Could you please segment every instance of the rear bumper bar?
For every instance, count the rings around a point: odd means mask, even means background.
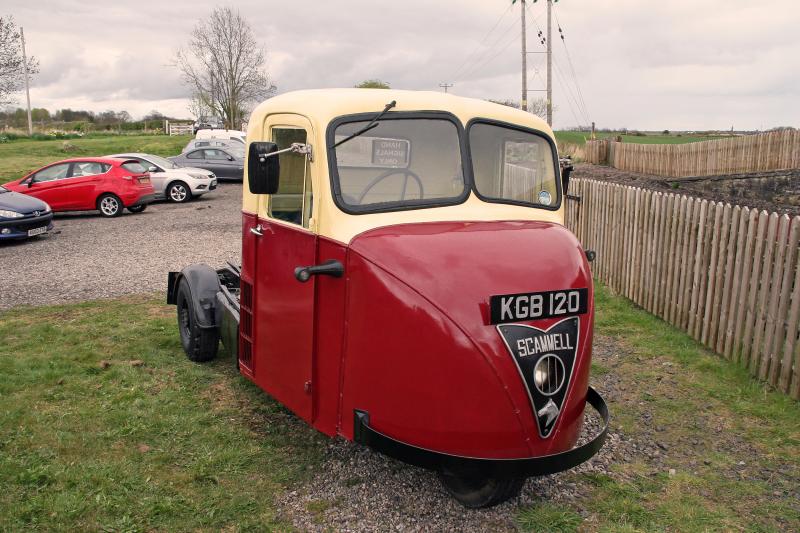
[[[587,401],[603,418],[603,428],[591,441],[565,452],[538,457],[515,459],[484,459],[451,455],[418,447],[396,440],[369,427],[369,414],[363,411],[355,410],[354,441],[370,447],[379,452],[412,465],[435,470],[443,469],[476,472],[496,478],[510,478],[546,475],[570,469],[588,460],[598,452],[604,443],[607,435],[610,416],[607,405],[599,393],[590,386],[587,392]]]

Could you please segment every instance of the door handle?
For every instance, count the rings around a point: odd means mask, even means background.
[[[261,225],[259,223],[256,227],[250,228],[250,232],[258,236],[263,236],[262,229],[263,229]]]
[[[294,273],[296,279],[303,283],[307,282],[313,275],[326,275],[339,278],[343,276],[344,268],[341,262],[337,260],[328,260],[321,264],[317,265],[302,267],[296,267]]]

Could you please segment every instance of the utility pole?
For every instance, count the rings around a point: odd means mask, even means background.
[[[527,57],[526,34],[526,5],[525,0],[521,0],[521,52],[522,60],[521,81],[522,85],[521,90],[521,108],[524,112],[528,110],[527,93]]]
[[[440,82],[439,87],[443,88],[445,93],[448,93],[448,88],[453,87],[453,84],[451,83],[449,84],[445,82],[446,83],[441,83]]]
[[[552,74],[552,4],[553,0],[547,0],[547,35],[546,39],[547,53],[547,99],[546,103],[547,107],[547,124],[552,127]]]
[[[20,27],[20,35],[22,48],[24,68],[27,105],[27,116],[29,137],[33,135],[32,121],[29,86],[29,71],[27,62],[25,41],[24,36],[24,31],[22,27]]]

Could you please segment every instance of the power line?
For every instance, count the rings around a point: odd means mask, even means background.
[[[578,79],[578,77],[572,61],[566,41],[557,12],[554,10],[559,33],[562,42],[569,67],[573,78],[573,82],[577,90],[578,96],[582,107],[582,111],[586,116],[587,120],[591,116],[588,111]]]
[[[483,37],[478,43],[472,51],[462,62],[451,77],[453,79],[457,79],[462,70],[469,62],[484,43],[489,36],[498,26],[510,11],[512,6],[510,4]]]
[[[464,79],[477,72],[487,65],[506,50],[509,46],[517,40],[519,36],[515,31],[511,35],[511,39],[507,39],[499,50],[492,55],[485,58],[479,62],[474,63],[461,75],[461,79]],[[496,42],[499,43],[500,39]]]
[[[447,93],[449,88],[454,86],[453,85],[452,83],[449,84],[445,82],[446,83],[441,83],[440,82],[439,87],[443,88],[445,93]]]

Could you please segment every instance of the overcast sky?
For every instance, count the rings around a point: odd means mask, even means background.
[[[187,41],[191,28],[217,5],[231,4],[248,19],[268,53],[268,70],[280,92],[309,88],[350,86],[367,78],[382,78],[394,88],[440,91],[439,83],[453,83],[452,92],[470,97],[520,100],[520,44],[519,3],[509,9],[510,0],[348,0],[295,2],[266,0],[209,3],[199,0],[2,0],[0,15],[12,15],[25,29],[29,53],[40,59],[41,73],[35,78],[31,94],[33,107],[128,111],[136,118],[154,109],[169,115],[189,116],[185,98],[188,92],[170,61],[176,49]],[[776,126],[800,126],[800,3],[796,0],[559,0],[553,9],[564,32],[566,47],[554,38],[556,71],[554,79],[555,128],[564,128],[593,119],[598,126],[649,129],[764,129]],[[546,25],[544,0],[529,2],[529,52],[543,51],[536,34]],[[543,54],[529,54],[529,89],[543,89],[546,69]]]

